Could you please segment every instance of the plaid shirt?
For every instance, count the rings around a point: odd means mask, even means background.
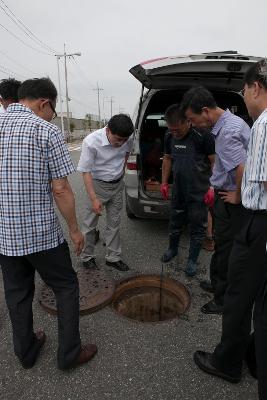
[[[65,177],[75,171],[68,149],[64,142],[62,134],[56,126],[43,120],[22,104],[12,104],[8,108],[6,113],[0,115],[0,253],[9,256],[21,256],[56,247],[64,241],[63,234],[53,206],[53,198],[51,190],[51,180]]]

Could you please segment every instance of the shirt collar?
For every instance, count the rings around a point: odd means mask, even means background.
[[[107,127],[105,126],[102,130],[101,135],[102,133],[102,146],[106,146],[111,144],[110,143],[107,136],[106,129]]]
[[[11,104],[7,107],[6,112],[24,112],[33,113],[33,111],[29,108],[22,104],[18,103],[13,103]]]
[[[224,111],[215,124],[212,129],[212,131],[211,131],[214,136],[216,136],[220,130],[223,126],[225,122],[225,119],[227,119],[230,113],[232,116],[232,114],[229,109],[228,109]]]

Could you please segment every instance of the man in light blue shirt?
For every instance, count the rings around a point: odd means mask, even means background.
[[[248,144],[250,133],[250,129],[244,120],[233,114],[228,110],[224,110],[218,106],[213,96],[208,90],[203,87],[194,87],[185,94],[182,102],[182,106],[188,119],[190,120],[193,126],[200,128],[212,128],[212,133],[215,138],[215,161],[210,182],[214,189],[215,194],[214,213],[215,237],[215,251],[212,257],[210,268],[210,274],[211,284],[207,286],[207,282],[201,282],[201,288],[214,292],[214,299],[202,306],[201,311],[207,314],[222,314],[224,295],[227,285],[228,262],[235,234],[239,231],[243,217],[244,209],[241,203],[241,183],[246,157],[246,151]]]

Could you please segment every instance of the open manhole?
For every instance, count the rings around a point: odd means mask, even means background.
[[[180,282],[170,278],[164,277],[162,279],[160,275],[140,275],[142,276],[132,277],[122,281],[117,285],[112,302],[112,307],[120,314],[126,317],[143,322],[149,322],[164,321],[177,318],[189,308],[191,301],[191,297],[188,289]]]
[[[104,307],[111,302],[115,287],[115,282],[103,272],[98,270],[93,270],[82,268],[80,268],[77,273],[77,277],[79,282],[79,291],[80,313],[81,315],[94,312]],[[57,309],[56,300],[53,291],[45,285],[43,285],[39,300],[41,306],[50,314],[57,314]]]

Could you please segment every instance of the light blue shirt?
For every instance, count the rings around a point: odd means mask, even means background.
[[[246,155],[250,134],[250,128],[244,120],[233,114],[227,109],[220,117],[212,129],[212,133],[215,137],[215,162],[212,176],[210,180],[212,186],[219,189],[230,190],[236,190],[236,173],[235,168],[241,164],[245,164],[246,159]]]
[[[267,210],[267,191],[264,186],[264,182],[267,182],[267,109],[265,109],[255,122],[254,122],[251,133],[247,156],[247,160],[242,181],[242,204],[247,208],[253,210]]]
[[[83,141],[81,154],[77,170],[81,172],[88,172],[92,174],[93,179],[97,179],[109,182],[118,179],[123,175],[126,155],[131,151],[133,142],[132,137],[129,138],[121,147],[113,147],[108,140],[105,127],[88,135]]]

